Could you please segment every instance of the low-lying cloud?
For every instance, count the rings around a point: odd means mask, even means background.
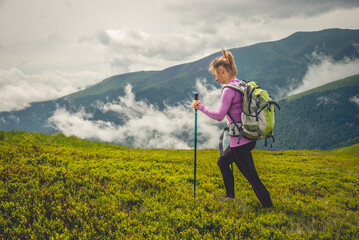
[[[99,74],[89,71],[83,71],[75,73],[71,73],[59,71],[45,71],[40,74],[26,74],[16,68],[12,68],[8,70],[0,69],[0,111],[7,111],[20,110],[30,106],[30,102],[44,101],[58,98],[80,90],[103,79]]]
[[[136,101],[130,84],[125,87],[125,96],[120,96],[117,101],[105,103],[98,103],[97,108],[105,113],[109,111],[116,113],[118,117],[122,119],[124,123],[123,125],[116,125],[110,121],[93,120],[91,114],[82,109],[75,113],[71,113],[63,108],[59,108],[49,120],[50,124],[66,135],[74,135],[81,138],[94,139],[102,141],[111,142],[133,147],[150,148],[185,149],[193,148],[194,136],[194,110],[190,108],[191,99],[177,106],[165,106],[164,110],[160,110],[155,106],[144,101]],[[211,119],[198,112],[198,148],[213,148],[218,146],[218,137],[221,130],[217,121]],[[221,93],[219,89],[209,86],[205,80],[197,80],[196,88],[204,98],[201,97],[202,101],[208,106],[215,108],[219,103]]]
[[[353,59],[345,58],[339,61],[334,61],[331,57],[314,53],[312,57],[316,59],[316,63],[309,66],[300,86],[289,93],[288,96],[300,93],[323,85],[328,83],[348,77],[354,75],[359,74],[359,59]]]
[[[349,98],[349,101],[355,103],[359,108],[359,94],[354,96],[353,96]]]

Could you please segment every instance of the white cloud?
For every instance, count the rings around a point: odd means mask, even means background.
[[[195,26],[202,25],[203,22],[207,22],[207,25],[217,28],[222,28],[225,24],[223,23],[229,23],[234,20],[238,24],[246,23],[247,21],[256,22],[271,23],[278,20],[286,20],[296,16],[305,17],[311,17],[320,15],[324,13],[339,9],[348,9],[358,7],[359,5],[357,1],[344,1],[338,0],[330,2],[326,0],[319,1],[305,0],[301,1],[269,0],[259,0],[255,1],[249,0],[222,0],[220,4],[217,0],[206,0],[208,1],[196,0],[187,1],[179,0],[169,1],[167,8],[171,13],[176,15],[176,19],[183,24]]]
[[[108,122],[91,120],[92,115],[84,112],[81,108],[77,113],[71,114],[65,109],[58,109],[48,121],[58,130],[67,135],[75,135],[82,138],[97,139],[103,141],[113,142],[134,147],[151,148],[187,149],[193,147],[194,131],[194,112],[190,107],[190,101],[177,106],[166,106],[162,112],[156,107],[143,101],[136,101],[130,85],[125,88],[126,94],[117,101],[105,104],[103,103],[96,106],[103,112],[111,111],[117,113],[119,118],[123,119],[125,123],[121,126]],[[218,127],[218,122],[210,119],[199,112],[198,117],[198,148],[213,148],[218,146],[218,137],[221,130]],[[209,106],[215,107],[220,99],[220,90],[209,86],[204,80],[197,80],[197,87],[200,93],[207,97],[202,99]],[[213,99],[216,99],[216,103]]]
[[[50,1],[40,0],[24,1],[3,1],[0,11],[0,42],[1,50],[0,68],[8,69],[14,67],[28,73],[38,73],[48,69],[58,69],[64,71],[105,71],[112,74],[131,71],[163,69],[181,63],[195,60],[206,56],[223,48],[239,47],[259,42],[280,39],[298,31],[310,31],[336,27],[343,28],[359,28],[357,19],[359,7],[358,1],[306,1],[262,0],[255,1],[247,0],[225,0],[220,3],[214,0],[204,1],[200,0],[186,1],[180,0],[166,1],[162,0],[150,1],[136,0],[127,2],[110,0],[102,2],[96,0],[60,1]],[[91,38],[91,44],[79,44],[79,39]]]
[[[92,139],[94,138],[98,140],[98,136],[102,136],[99,139],[105,141],[113,141],[114,137],[114,134],[116,134],[115,127],[112,123],[101,121],[92,121],[89,119],[93,115],[86,113],[82,108],[76,113],[70,113],[65,109],[61,108],[57,109],[53,116],[49,119],[50,123],[55,125],[57,129],[61,131],[67,135],[75,135],[84,138]]]
[[[338,100],[340,97],[338,94],[334,93],[331,94],[327,96],[322,96],[317,98],[318,104],[317,102],[317,106],[324,105],[322,106],[329,104],[338,104]]]
[[[124,28],[122,29],[115,29],[99,30],[93,35],[82,39],[83,42],[102,50],[105,61],[113,73],[119,73],[143,70],[153,70],[162,69],[188,61],[195,60],[203,56],[203,52],[210,47],[213,42],[209,37],[198,34],[189,35],[178,33],[168,33],[152,34],[148,32]]]
[[[349,97],[349,101],[355,103],[359,108],[359,94],[354,96],[353,95],[350,99]]]
[[[96,37],[98,43],[102,43],[104,59],[113,72],[119,73],[142,70],[156,70],[161,69],[185,62],[193,61],[218,51],[222,48],[235,48],[259,42],[279,39],[287,36],[296,31],[315,30],[321,30],[325,28],[340,27],[349,28],[354,26],[348,26],[349,19],[356,19],[358,8],[356,11],[349,8],[359,6],[356,1],[333,1],[329,3],[325,1],[318,1],[314,3],[310,1],[297,1],[285,2],[281,0],[269,1],[255,1],[243,0],[239,1],[227,0],[218,5],[218,1],[204,1],[196,0],[191,2],[181,1],[171,1],[163,5],[162,22],[153,22],[157,29],[141,27],[136,29],[126,26],[114,28],[103,28],[90,37],[92,42]],[[344,14],[347,21],[342,21]]]
[[[323,85],[337,80],[357,74],[359,74],[359,59],[352,59],[346,58],[340,61],[335,61],[330,57],[323,55],[318,54],[314,52],[311,57],[317,62],[309,66],[307,71],[302,81],[302,85],[290,92],[288,96],[300,93]]]
[[[31,102],[50,100],[61,97],[80,90],[87,86],[92,85],[104,78],[97,73],[86,71],[72,73],[57,71],[45,71],[40,74],[26,74],[16,68],[12,68],[8,70],[0,69],[0,111],[6,111],[19,110],[28,107]]]
[[[94,0],[60,1],[34,0],[30,1],[12,0],[0,1],[0,67],[2,75],[17,74],[8,69],[16,69],[25,76],[26,81],[0,85],[0,111],[23,108],[33,101],[41,101],[65,95],[86,85],[77,86],[77,77],[68,77],[76,82],[70,84],[62,75],[66,72],[74,72],[73,75],[97,72],[103,78],[116,74],[144,70],[158,70],[178,64],[197,60],[225,48],[239,47],[260,42],[280,39],[298,31],[313,31],[336,27],[358,29],[359,25],[358,17],[359,4],[357,0],[316,1],[306,0],[289,1],[281,0],[260,0],[256,1],[246,0],[224,0],[220,2],[213,0],[204,1],[200,0],[146,1],[142,0],[124,1],[107,0],[103,1]],[[48,80],[48,75],[57,82],[64,82],[64,88]]]

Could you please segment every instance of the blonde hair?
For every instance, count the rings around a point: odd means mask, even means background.
[[[216,71],[217,71],[218,67],[223,66],[234,78],[237,74],[237,71],[234,59],[232,53],[223,49],[222,50],[223,56],[218,57],[213,60],[210,64],[209,67],[209,71],[213,73]]]

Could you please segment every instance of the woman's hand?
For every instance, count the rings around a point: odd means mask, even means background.
[[[198,109],[198,107],[201,103],[201,101],[197,100],[193,100],[191,106],[191,108]]]

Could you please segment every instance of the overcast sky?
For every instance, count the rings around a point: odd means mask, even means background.
[[[359,0],[351,0],[210,0],[77,0],[0,0],[0,111],[18,109],[28,106],[30,101],[40,101],[60,97],[88,86],[114,74],[143,70],[158,70],[178,64],[196,60],[218,51],[222,48],[240,47],[264,41],[278,40],[298,31],[314,31],[331,28],[359,29]]]

